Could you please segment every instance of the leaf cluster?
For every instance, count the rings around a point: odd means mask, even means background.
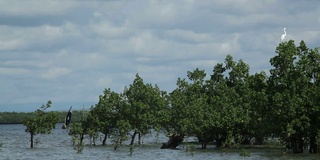
[[[50,101],[48,101],[46,105],[43,105],[39,110],[38,108],[35,112],[35,117],[26,117],[23,121],[23,123],[26,127],[25,131],[30,133],[34,135],[39,133],[42,134],[46,134],[50,133],[53,128],[55,128],[55,126],[59,119],[58,118],[57,114],[53,112],[45,112],[45,110],[51,106],[52,102]]]
[[[39,110],[38,108],[35,112],[35,116],[33,117],[26,117],[23,121],[23,123],[26,127],[25,131],[30,133],[31,138],[30,143],[31,141],[31,148],[33,148],[33,137],[37,134],[49,134],[53,128],[55,128],[57,122],[59,121],[58,116],[55,112],[45,112],[45,110],[51,107],[52,102],[49,100],[46,105],[43,105]]]

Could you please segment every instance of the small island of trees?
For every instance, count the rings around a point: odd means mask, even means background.
[[[272,66],[269,76],[263,71],[251,75],[249,65],[242,60],[234,61],[232,55],[227,55],[224,62],[216,64],[208,79],[205,71],[197,68],[193,71],[187,71],[187,79],[178,78],[175,90],[170,93],[161,90],[158,86],[147,83],[137,74],[132,84],[125,88],[122,93],[117,93],[108,88],[99,97],[99,102],[91,108],[86,119],[79,124],[74,123],[72,128],[81,127],[81,134],[86,134],[93,138],[99,132],[104,134],[103,146],[108,136],[116,148],[124,141],[130,138],[130,145],[134,144],[136,138],[139,145],[141,137],[153,130],[166,132],[168,136],[175,135],[182,137],[195,136],[201,144],[201,147],[205,149],[209,143],[213,143],[218,147],[227,148],[232,147],[236,144],[248,144],[252,141],[256,144],[263,144],[269,137],[278,137],[281,143],[287,148],[293,149],[293,153],[302,153],[305,147],[309,146],[309,153],[319,153],[320,135],[320,84],[320,55],[318,49],[308,49],[304,41],[301,41],[299,46],[295,46],[294,41],[282,42],[276,49],[277,55],[269,60]],[[133,135],[128,133],[133,131]]]

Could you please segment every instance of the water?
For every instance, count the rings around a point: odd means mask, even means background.
[[[61,124],[58,124],[56,128],[52,132],[52,134],[44,135],[36,135],[35,138],[37,142],[34,148],[30,149],[30,135],[24,131],[25,126],[21,125],[0,125],[0,142],[2,145],[0,148],[0,159],[35,160],[51,159],[54,160],[58,159],[60,160],[64,159],[68,160],[77,159],[77,160],[84,159],[110,159],[114,160],[123,159],[132,159],[147,160],[151,159],[162,160],[176,159],[174,160],[197,159],[201,159],[205,160],[210,159],[223,159],[227,160],[234,159],[258,159],[256,160],[265,159],[320,159],[320,155],[316,154],[316,155],[306,153],[302,154],[288,154],[285,156],[280,156],[280,152],[277,148],[273,150],[251,149],[246,150],[251,153],[251,157],[242,157],[239,155],[242,149],[231,150],[227,153],[222,153],[221,150],[217,149],[212,146],[208,149],[196,149],[192,152],[187,152],[184,145],[180,146],[180,148],[175,150],[167,149],[160,149],[162,142],[169,140],[162,134],[147,134],[142,140],[143,144],[139,146],[134,144],[133,149],[133,153],[130,157],[130,146],[124,145],[116,150],[115,151],[109,141],[108,146],[100,146],[101,142],[97,140],[97,146],[89,146],[89,140],[85,138],[85,145],[82,153],[77,153],[77,152],[72,145],[71,138],[68,134],[68,131],[61,129]]]

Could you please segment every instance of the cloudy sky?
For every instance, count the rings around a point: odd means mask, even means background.
[[[175,84],[178,77],[185,78],[187,71],[191,71],[197,68],[203,69],[210,75],[215,64],[222,62],[227,54],[231,54],[235,60],[243,59],[250,67],[251,73],[270,69],[269,59],[275,55],[275,48],[279,43],[283,28],[287,27],[287,35],[286,40],[294,39],[297,44],[303,39],[310,48],[320,47],[320,1],[314,0],[305,1],[291,0],[268,0],[264,1],[250,0],[158,0],[112,0],[108,1],[64,0],[2,0],[0,5],[0,111],[33,111],[49,100],[53,101],[52,110],[67,110],[71,105],[75,108],[89,107],[97,103],[99,96],[106,87],[119,93],[133,82],[136,72],[142,77],[145,83],[157,84],[161,89],[170,92],[175,88]]]

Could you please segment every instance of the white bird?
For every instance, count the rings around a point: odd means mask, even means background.
[[[286,36],[286,28],[284,28],[284,34],[281,35],[281,39],[280,42],[282,42]]]

